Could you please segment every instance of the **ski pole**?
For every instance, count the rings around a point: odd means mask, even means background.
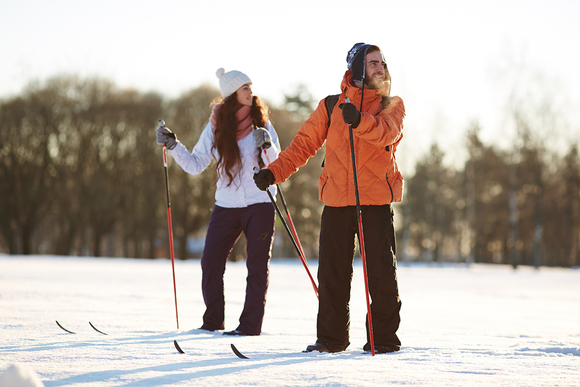
[[[295,240],[297,245],[299,249],[299,256],[302,263],[311,281],[315,294],[318,299],[318,288],[314,279],[308,267],[307,261],[301,244],[296,230],[293,223],[289,210],[283,195],[282,190],[278,183],[278,189],[288,221],[290,227]],[[265,149],[263,149],[268,164],[270,164],[270,161]]]
[[[288,220],[288,222],[301,253],[300,258],[304,266],[311,281],[314,290],[318,299],[318,288],[309,270],[303,249],[299,239],[291,217],[283,195],[280,185],[278,185],[278,191],[280,195]]]
[[[165,175],[166,198],[167,204],[168,230],[169,238],[170,255],[171,259],[173,280],[174,290],[174,295],[176,315],[177,328],[179,331],[178,310],[177,306],[176,285],[174,263],[174,249],[173,240],[172,225],[171,214],[170,199],[168,179],[167,156],[166,146],[163,144],[163,159]],[[160,127],[165,127],[165,121],[160,119],[158,123]]]
[[[362,221],[362,217],[359,194],[356,161],[354,146],[354,142],[352,125],[348,124],[349,130],[351,154],[353,169],[353,174],[355,191],[357,218],[358,216],[358,224],[360,248],[362,260],[364,278],[365,288],[365,292],[367,307],[369,334],[372,357],[375,355],[374,339],[373,335],[372,320],[371,312],[367,270],[363,228]],[[348,96],[345,100],[346,103],[350,103]],[[362,99],[361,101],[361,109],[362,107]]]
[[[305,259],[295,239],[278,206],[275,201],[268,187],[266,191],[280,219],[295,249],[304,265]],[[318,293],[317,288],[312,277],[306,266],[306,268],[308,273],[313,283],[315,289],[315,293],[318,299]],[[254,167],[254,171],[256,174],[259,170],[258,167]]]

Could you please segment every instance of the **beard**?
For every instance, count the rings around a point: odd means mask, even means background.
[[[365,88],[377,90],[379,95],[385,97],[390,97],[391,86],[390,77],[386,72],[382,79],[374,77],[365,77],[365,81],[364,84]]]
[[[368,77],[368,75],[365,80],[365,84],[366,88],[371,89],[380,89],[384,87],[385,80],[385,76],[381,77],[380,79],[373,76]]]

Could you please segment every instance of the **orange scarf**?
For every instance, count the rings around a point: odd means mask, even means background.
[[[250,114],[251,112],[251,106],[244,105],[236,112],[236,116],[238,123],[238,127],[236,133],[236,140],[238,141],[241,139],[246,137],[253,129],[253,120]],[[213,108],[211,116],[210,121],[215,131],[217,121],[217,112],[222,104],[216,104]]]

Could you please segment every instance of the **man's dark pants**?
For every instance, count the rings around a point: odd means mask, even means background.
[[[330,351],[342,351],[349,346],[350,311],[349,304],[352,278],[353,274],[354,239],[358,232],[358,218],[355,207],[332,207],[326,206],[323,211],[321,222],[318,278],[319,282],[319,308],[317,322],[317,342],[324,344]],[[396,273],[395,240],[393,221],[393,213],[390,205],[382,206],[361,206],[369,289],[372,301],[371,308],[374,341],[376,345],[391,347],[401,345],[396,333],[400,323],[400,314],[401,302],[399,297]],[[367,329],[367,341],[369,341],[369,334]]]

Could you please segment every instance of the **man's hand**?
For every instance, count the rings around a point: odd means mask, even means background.
[[[275,179],[275,177],[272,172],[268,169],[262,169],[260,170],[254,174],[253,178],[257,187],[261,190],[265,192],[267,188],[274,183]]]
[[[354,104],[350,103],[341,103],[338,107],[342,109],[342,113],[344,122],[350,125],[354,128],[358,127],[361,119],[361,114],[356,108]]]
[[[256,145],[256,147],[262,149],[267,149],[271,147],[271,138],[270,134],[266,129],[259,127],[253,131],[253,134]]]
[[[157,129],[157,137],[156,139],[158,144],[163,145],[165,145],[168,150],[172,150],[176,146],[177,142],[177,139],[174,133],[168,128],[161,126]]]

